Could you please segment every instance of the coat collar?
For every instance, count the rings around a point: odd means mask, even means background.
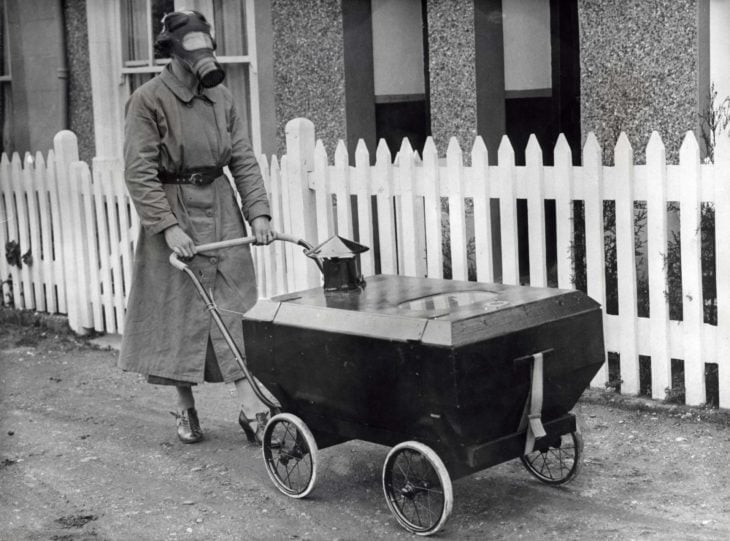
[[[181,82],[174,74],[170,65],[167,65],[160,74],[161,80],[176,97],[185,103],[190,103],[196,95],[192,90]],[[215,103],[214,93],[211,89],[203,88],[201,94],[211,102]]]

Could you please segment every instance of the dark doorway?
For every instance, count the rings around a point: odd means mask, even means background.
[[[375,121],[376,139],[385,141],[392,155],[399,151],[404,138],[408,138],[412,148],[420,153],[430,132],[428,89],[428,64],[426,0],[371,0],[373,12],[373,30]]]
[[[513,146],[517,163],[524,164],[525,156],[525,148],[531,134],[535,134],[543,152],[543,160],[546,165],[553,165],[553,149],[560,133],[564,134],[572,151],[574,165],[580,164],[580,89],[579,34],[577,0],[550,0],[549,15],[551,58],[551,88],[512,92],[505,92],[505,118],[506,132]]]

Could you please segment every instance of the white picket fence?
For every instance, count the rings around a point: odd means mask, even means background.
[[[527,145],[525,166],[516,166],[510,141],[504,138],[498,152],[498,165],[489,165],[485,143],[478,137],[470,150],[471,165],[463,165],[462,150],[453,138],[443,159],[430,138],[420,158],[405,139],[394,161],[384,141],[377,147],[373,166],[366,145],[359,143],[352,167],[344,143],[339,142],[331,164],[322,142],[316,141],[313,124],[298,118],[287,125],[287,155],[260,162],[270,196],[275,228],[317,244],[336,233],[374,248],[362,255],[363,274],[386,273],[443,278],[442,200],[448,202],[448,235],[453,279],[468,279],[467,253],[472,248],[477,281],[492,282],[497,275],[506,284],[520,284],[516,200],[527,199],[529,242],[529,284],[544,288],[548,279],[544,200],[555,200],[558,288],[572,288],[573,200],[584,201],[588,294],[605,306],[603,200],[615,200],[619,314],[604,316],[606,351],[620,354],[621,392],[635,395],[639,390],[639,355],[651,356],[652,397],[663,398],[671,382],[671,359],[683,359],[687,404],[697,405],[706,402],[705,363],[718,364],[720,407],[730,408],[730,362],[722,353],[730,350],[730,244],[721,242],[730,237],[730,147],[725,139],[716,150],[716,164],[701,165],[698,144],[690,132],[682,143],[679,165],[666,165],[663,143],[655,132],[646,148],[647,165],[634,165],[631,146],[623,134],[616,144],[614,166],[602,166],[600,148],[593,133],[588,135],[580,166],[573,166],[569,147],[562,135],[554,150],[554,166],[543,166],[542,152],[534,136]],[[47,160],[37,153],[35,160],[3,157],[0,173],[0,241],[18,240],[23,254],[32,246],[33,264],[16,268],[0,260],[0,277],[12,276],[15,307],[68,314],[71,328],[121,333],[135,239],[139,225],[124,189],[122,163],[95,159],[92,170],[77,158],[74,135],[61,131]],[[319,285],[321,279],[315,265],[293,244],[276,243],[254,250],[260,296],[266,297]],[[700,226],[700,203],[711,202],[715,208],[717,299],[717,327],[703,322]],[[670,320],[666,293],[667,201],[678,202],[681,209],[681,253],[683,321]],[[634,201],[646,201],[650,317],[637,316],[637,282],[634,243]],[[490,199],[499,199],[499,244],[493,247]],[[606,365],[592,382],[600,387],[609,379]],[[495,268],[495,253],[501,254],[501,268]],[[8,284],[4,284],[3,301],[7,304]]]

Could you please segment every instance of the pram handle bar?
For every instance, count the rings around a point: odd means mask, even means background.
[[[245,237],[198,245],[194,249],[196,254],[203,253],[220,249],[250,244],[254,244],[257,239],[253,236]],[[313,247],[305,241],[295,236],[277,232],[274,232],[275,236],[275,240],[279,240],[293,243],[303,247],[306,251],[311,251]],[[170,257],[170,263],[179,270],[183,270],[188,265],[179,259],[178,255],[173,252]],[[322,269],[321,262],[315,258],[314,259],[321,271]]]
[[[248,370],[242,354],[223,321],[213,300],[198,278],[185,262],[180,260],[177,254],[173,252],[170,257],[170,262],[174,267],[188,275],[205,304],[212,317],[222,334],[237,363],[241,369],[255,394],[272,411],[272,415],[278,411],[279,407],[263,393],[257,381]],[[195,246],[195,254],[226,248],[256,243],[256,238],[252,236],[216,242]],[[293,236],[275,232],[276,240],[291,242],[303,247],[308,251],[312,251],[312,246],[305,241]],[[315,258],[318,268],[322,269],[321,262]]]

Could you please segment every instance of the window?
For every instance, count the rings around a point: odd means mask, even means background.
[[[10,138],[12,118],[10,63],[8,28],[5,0],[0,0],[0,153],[11,151],[10,144]]]
[[[162,70],[169,60],[156,56],[154,49],[154,41],[162,28],[161,20],[165,14],[184,7],[202,12],[211,25],[217,44],[216,56],[226,72],[225,86],[232,92],[239,115],[243,118],[255,151],[260,152],[260,130],[258,118],[258,101],[256,79],[252,77],[253,25],[253,0],[195,0],[186,2],[179,0],[121,0],[122,32],[122,72],[130,93]]]

